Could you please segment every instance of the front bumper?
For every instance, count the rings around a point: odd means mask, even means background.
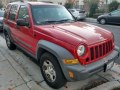
[[[106,65],[112,62],[115,62],[116,58],[117,60],[119,56],[120,51],[119,53],[119,48],[118,47],[114,47],[116,48],[110,53],[112,54],[110,54],[104,58],[98,61],[84,66],[79,64],[77,65],[70,66],[66,66],[67,70],[68,71],[73,72],[74,76],[73,78],[69,78],[68,81],[75,81],[82,80],[86,79],[92,75],[93,75],[101,71],[105,71],[106,67],[105,69],[105,65]]]
[[[78,18],[79,20],[83,20],[87,17],[85,16],[79,16]]]

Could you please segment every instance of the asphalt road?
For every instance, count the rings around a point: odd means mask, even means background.
[[[109,24],[105,25],[102,25],[95,22],[91,22],[93,21],[89,22],[91,21],[87,22],[88,23],[101,27],[106,29],[114,33],[115,43],[116,45],[120,47],[120,25],[107,25]],[[120,56],[119,59],[115,62],[118,63],[120,64]],[[0,36],[3,36],[3,34],[4,33],[0,32]]]

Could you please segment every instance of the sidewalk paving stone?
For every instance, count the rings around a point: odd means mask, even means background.
[[[7,59],[3,56],[1,52],[0,53],[0,61],[6,60]]]
[[[16,88],[10,89],[10,90],[30,90],[26,84],[24,84],[17,87]],[[9,89],[8,90],[9,90]]]
[[[10,87],[14,88],[15,87],[20,85],[24,83],[24,81],[23,80],[15,70],[10,64],[7,60],[5,61],[1,61],[0,64],[0,90],[4,90]]]
[[[27,84],[30,89],[31,90],[46,90],[42,88],[41,89],[40,85],[37,84],[33,81],[28,82]],[[49,88],[48,90],[50,90]]]

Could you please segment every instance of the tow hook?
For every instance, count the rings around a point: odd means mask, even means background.
[[[104,64],[104,72],[106,72],[107,68],[107,64]]]

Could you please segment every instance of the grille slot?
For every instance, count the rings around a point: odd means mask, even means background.
[[[99,58],[107,54],[113,49],[112,40],[108,41],[104,43],[100,44],[99,45],[90,47],[90,58],[92,61],[97,59],[98,58]]]

